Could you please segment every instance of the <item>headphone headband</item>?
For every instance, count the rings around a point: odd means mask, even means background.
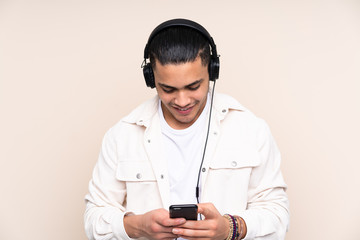
[[[205,28],[199,24],[193,21],[187,19],[183,19],[179,18],[180,19],[174,19],[166,21],[162,23],[155,28],[150,35],[147,43],[144,50],[144,59],[148,58],[149,56],[149,46],[154,37],[160,32],[165,29],[172,27],[177,27],[179,26],[191,28],[198,31],[200,33],[208,40],[211,47],[212,57],[217,57],[217,52],[215,43],[213,39]]]

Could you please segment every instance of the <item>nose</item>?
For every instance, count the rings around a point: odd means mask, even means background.
[[[182,108],[187,106],[191,103],[191,99],[190,98],[186,92],[187,91],[178,91],[178,93],[175,97],[174,102],[177,106],[182,107]]]

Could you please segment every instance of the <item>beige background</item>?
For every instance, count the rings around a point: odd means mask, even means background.
[[[0,236],[0,240],[64,240],[86,239],[83,229],[84,197],[105,131],[137,105],[155,94],[154,90],[146,89],[140,67],[143,56],[143,49],[149,34],[156,25],[165,20],[177,17],[190,18],[203,24],[213,36],[221,56],[221,71],[217,91],[231,94],[246,106],[269,123],[283,155],[283,173],[289,187],[288,192],[291,203],[291,225],[286,240],[315,239],[360,239],[360,178],[359,129],[360,115],[360,45],[360,2],[347,0],[311,1],[209,1],[140,1],[36,0],[30,1],[0,0]]]

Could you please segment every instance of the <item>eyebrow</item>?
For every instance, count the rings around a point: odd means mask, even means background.
[[[201,79],[194,81],[195,82],[189,84],[184,87],[184,88],[188,88],[200,83],[204,80],[202,79]],[[164,88],[174,89],[178,89],[176,87],[170,86],[166,84],[160,83],[159,84],[160,86]]]

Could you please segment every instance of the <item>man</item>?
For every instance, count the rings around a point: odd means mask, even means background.
[[[280,171],[280,155],[266,123],[255,116],[230,96],[214,93],[214,87],[210,88],[210,80],[215,82],[219,72],[219,60],[214,41],[206,30],[197,23],[183,19],[174,19],[161,24],[151,34],[145,48],[144,73],[147,86],[157,89],[157,96],[141,105],[107,132],[104,138],[101,151],[89,185],[89,193],[86,197],[85,230],[89,239],[128,239],[133,238],[156,239],[172,239],[176,238],[193,239],[284,239],[289,220],[288,201],[285,191],[286,187]],[[198,203],[198,212],[202,218],[197,221],[169,217],[168,207],[173,204]],[[150,63],[145,62],[150,57]]]

